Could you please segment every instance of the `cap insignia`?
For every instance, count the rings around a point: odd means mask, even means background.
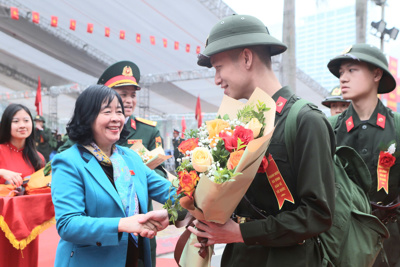
[[[351,46],[347,47],[347,48],[343,50],[342,55],[347,54],[351,51],[352,47],[353,46]]]
[[[341,94],[341,88],[339,87],[335,87],[337,88],[334,88],[331,94],[333,96],[340,96]]]
[[[132,70],[130,66],[125,66],[122,73],[123,76],[130,76],[132,77],[133,75]]]

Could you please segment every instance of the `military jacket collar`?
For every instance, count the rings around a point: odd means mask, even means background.
[[[277,108],[276,115],[282,115],[282,114],[287,102],[294,94],[291,90],[289,86],[284,86],[286,87],[283,87],[275,93],[272,97],[272,98],[276,103],[277,104]]]
[[[388,116],[390,116],[389,112],[382,102],[378,99],[378,103],[376,107],[369,120],[367,121],[361,121],[352,104],[350,104],[349,108],[345,111],[344,111],[342,115],[345,122],[350,124],[351,121],[352,125],[348,125],[348,132],[352,131],[358,128],[361,124],[366,123],[372,125],[372,126],[384,129],[385,127],[385,122]]]

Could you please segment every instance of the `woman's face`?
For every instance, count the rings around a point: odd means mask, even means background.
[[[108,151],[112,146],[112,145],[119,140],[121,132],[123,128],[125,119],[120,103],[118,101],[117,97],[113,97],[115,98],[108,104],[104,101],[102,105],[99,113],[95,121],[93,122],[92,127],[93,136],[96,144],[104,151]]]
[[[32,131],[32,126],[33,124],[30,115],[24,110],[22,109],[15,113],[15,114],[12,119],[11,124],[11,142],[13,141],[17,141],[25,139],[31,135]]]

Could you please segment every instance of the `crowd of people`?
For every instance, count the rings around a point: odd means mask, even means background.
[[[294,202],[286,202],[280,208],[265,173],[258,173],[235,211],[235,216],[224,225],[196,220],[188,229],[194,234],[208,239],[206,245],[226,243],[221,262],[222,267],[243,266],[322,266],[322,251],[318,236],[332,227],[335,197],[335,176],[332,158],[337,146],[349,146],[359,153],[370,171],[372,185],[369,191],[369,198],[384,205],[395,202],[400,192],[400,163],[396,160],[387,168],[381,189],[380,156],[390,146],[397,152],[400,139],[396,134],[396,125],[393,111],[384,106],[376,95],[390,92],[396,88],[396,81],[388,69],[388,62],[380,50],[368,44],[354,44],[327,63],[327,68],[339,81],[340,85],[334,88],[322,104],[330,108],[335,120],[333,127],[322,112],[312,105],[306,105],[299,111],[293,161],[289,161],[284,137],[285,123],[290,109],[299,98],[289,87],[281,84],[271,65],[271,57],[286,52],[287,46],[270,35],[264,24],[254,16],[232,15],[221,20],[211,30],[204,50],[198,57],[197,65],[215,69],[215,83],[223,89],[225,94],[235,99],[248,99],[258,86],[276,102],[275,130],[268,150],[293,197]],[[149,151],[164,144],[155,122],[135,117],[136,95],[140,89],[140,69],[134,62],[122,61],[114,64],[104,71],[97,84],[87,88],[77,99],[72,117],[67,126],[68,139],[64,144],[59,134],[55,140],[41,115],[33,118],[24,105],[10,104],[3,113],[0,128],[0,183],[9,182],[17,187],[22,184],[23,177],[41,168],[51,160],[52,172],[52,197],[55,209],[58,232],[61,238],[57,250],[55,266],[155,266],[155,235],[170,223],[166,210],[152,211],[151,199],[164,203],[168,200],[174,201],[171,185],[163,168],[152,171],[146,167],[139,156],[129,148],[134,142],[141,142]],[[384,254],[377,259],[373,266],[400,266],[400,231],[399,208],[391,220],[385,222],[391,237],[383,243]],[[177,146],[183,141],[178,130],[173,130],[173,142],[175,163],[178,168],[180,153]],[[257,213],[259,209],[265,214],[262,219]],[[59,152],[50,159],[53,149]],[[198,248],[205,245],[197,243]]]

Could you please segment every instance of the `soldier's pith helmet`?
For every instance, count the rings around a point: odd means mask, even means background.
[[[378,89],[378,93],[382,94],[384,93],[388,93],[395,89],[396,85],[396,81],[388,69],[388,62],[385,56],[379,49],[374,46],[367,44],[355,44],[345,49],[342,54],[330,60],[327,66],[332,74],[339,78],[339,69],[343,60],[353,60],[365,62],[373,65],[383,70],[383,75],[380,81]]]
[[[246,15],[232,15],[222,19],[212,28],[206,42],[206,46],[203,52],[199,54],[197,64],[201,66],[212,67],[210,61],[210,56],[222,52],[242,47],[246,47],[258,45],[264,45],[269,47],[271,56],[282,53],[287,50],[287,46],[277,39],[271,36],[265,25],[258,19],[252,16]]]
[[[335,86],[331,91],[329,96],[326,97],[321,103],[325,106],[329,108],[333,102],[342,102],[349,103],[352,101],[343,99],[342,94],[342,92],[340,86]]]
[[[43,116],[37,115],[34,117],[34,121],[43,121],[41,122],[45,123],[45,120]]]
[[[133,85],[138,90],[140,90],[139,82],[140,78],[140,71],[137,65],[130,61],[120,61],[108,67],[103,73],[99,79],[97,83],[105,85],[111,88],[115,88],[123,86]]]

